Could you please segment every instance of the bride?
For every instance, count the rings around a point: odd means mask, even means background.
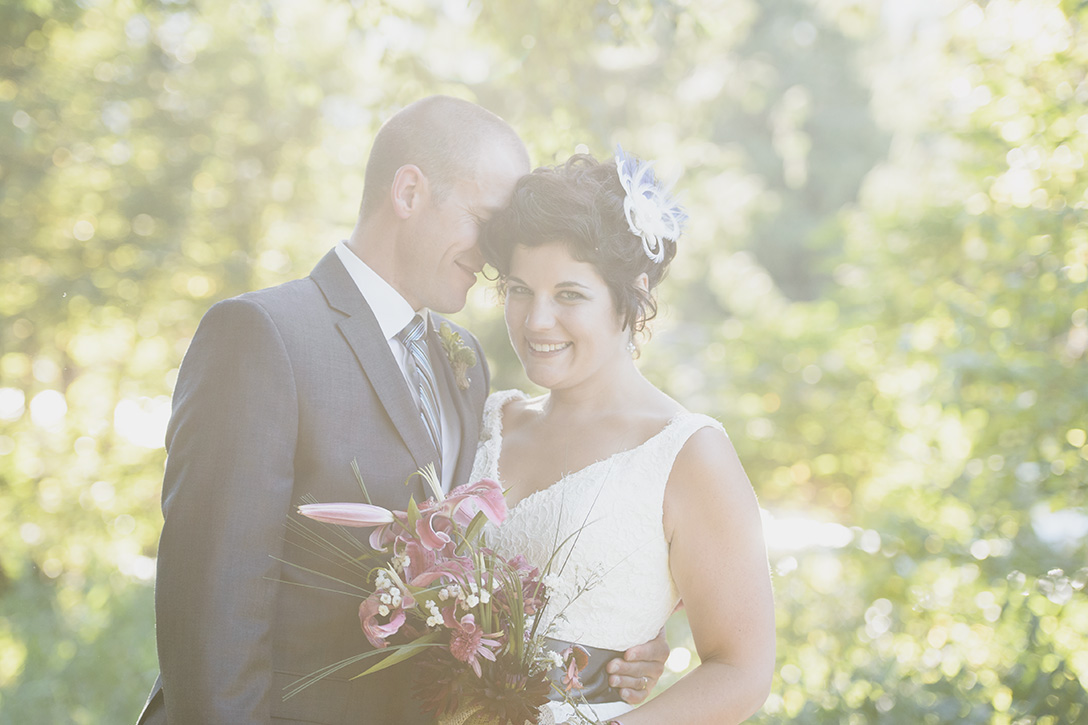
[[[553,583],[546,617],[555,617],[550,636],[583,646],[593,657],[582,678],[589,707],[581,706],[583,717],[626,725],[649,723],[736,723],[758,711],[768,694],[775,661],[772,590],[756,498],[727,434],[715,419],[689,411],[645,379],[635,366],[635,337],[656,312],[653,292],[674,255],[683,215],[657,184],[648,165],[618,151],[616,162],[599,163],[587,155],[576,155],[560,167],[538,169],[520,180],[510,205],[493,216],[481,234],[483,253],[499,272],[509,338],[530,380],[548,392],[536,398],[515,390],[494,393],[486,403],[483,435],[471,480],[492,477],[508,489],[509,517],[491,541],[499,553],[522,554],[543,568],[557,544],[573,534],[569,558]],[[594,668],[629,647],[653,638],[681,601],[686,610],[701,664],[661,695],[632,711]],[[583,722],[568,703],[550,702],[554,721]]]

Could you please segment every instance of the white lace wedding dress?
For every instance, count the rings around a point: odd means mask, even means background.
[[[674,416],[661,431],[642,444],[569,473],[548,488],[532,494],[513,506],[504,525],[490,532],[490,544],[503,555],[523,554],[533,564],[543,568],[560,542],[582,529],[573,542],[573,549],[562,570],[552,564],[559,581],[544,617],[547,624],[564,605],[563,617],[557,618],[548,636],[595,647],[622,651],[655,638],[680,599],[669,569],[669,552],[662,521],[664,491],[676,456],[693,433],[704,427],[723,428],[714,418],[685,411]],[[470,481],[486,477],[503,482],[498,466],[502,442],[502,407],[512,399],[528,397],[520,391],[508,390],[492,394],[486,402],[480,443]],[[632,709],[624,702],[592,705],[592,716],[604,721]],[[562,722],[574,715],[570,705],[549,703],[555,722]],[[566,604],[580,588],[582,593]]]

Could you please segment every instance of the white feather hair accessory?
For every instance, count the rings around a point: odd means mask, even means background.
[[[616,146],[615,160],[620,181],[626,193],[624,201],[624,212],[631,232],[641,238],[645,254],[657,264],[664,260],[666,240],[676,242],[688,217],[669,192],[656,180],[652,167],[654,162],[647,162],[626,154],[620,145]]]

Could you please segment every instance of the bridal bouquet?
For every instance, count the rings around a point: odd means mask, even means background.
[[[297,681],[285,696],[289,697],[315,681],[370,657],[379,660],[356,677],[362,677],[417,656],[421,701],[443,723],[537,723],[538,712],[554,689],[566,697],[567,688],[552,684],[547,672],[559,666],[568,670],[563,682],[577,682],[578,662],[574,652],[557,653],[547,649],[543,632],[538,633],[539,615],[548,600],[542,574],[520,555],[506,559],[486,547],[482,534],[486,520],[499,527],[506,518],[507,508],[500,484],[488,479],[460,486],[444,496],[432,468],[421,471],[434,496],[418,504],[411,498],[406,511],[393,511],[367,503],[311,503],[299,506],[299,513],[316,521],[343,526],[371,528],[369,547],[385,556],[379,560],[350,548],[363,546],[356,538],[339,529],[339,539],[329,539],[292,520],[292,526],[315,552],[351,568],[353,581],[327,575],[361,595],[359,614],[362,630],[374,649],[329,666]]]

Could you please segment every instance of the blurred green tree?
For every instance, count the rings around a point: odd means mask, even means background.
[[[732,315],[719,326],[679,324],[656,340],[652,370],[711,407],[716,400],[766,505],[784,522],[769,528],[777,579],[781,657],[778,687],[757,721],[1079,723],[1088,713],[1088,659],[1084,658],[1088,457],[1085,441],[1088,328],[1088,222],[1084,165],[1088,94],[1084,71],[1083,7],[994,1],[984,7],[967,2],[946,18],[921,20],[910,46],[890,47],[874,73],[875,109],[894,134],[889,161],[869,173],[856,203],[841,214],[845,245],[831,270],[836,285],[810,304],[769,297],[752,304],[753,291],[772,285],[745,253],[710,260],[707,286]],[[847,525],[822,549],[788,550],[801,511]]]
[[[0,432],[0,513],[12,524],[0,531],[0,721],[118,723],[133,720],[156,671],[151,590],[163,459],[162,430],[176,368],[203,311],[218,299],[302,275],[353,223],[369,140],[388,113],[421,95],[442,91],[478,100],[515,124],[538,163],[553,163],[580,149],[607,156],[617,141],[679,180],[693,221],[662,294],[663,312],[642,360],[646,373],[681,401],[726,422],[766,509],[779,608],[780,665],[774,693],[757,722],[1076,722],[1088,708],[1085,518],[1088,462],[1088,231],[1084,158],[1088,150],[1087,9],[1075,0],[995,0],[932,6],[840,0],[567,2],[227,3],[34,0],[0,6]],[[479,285],[462,317],[485,341],[499,387],[525,385],[488,286]],[[691,646],[681,616],[672,624],[674,644]]]

